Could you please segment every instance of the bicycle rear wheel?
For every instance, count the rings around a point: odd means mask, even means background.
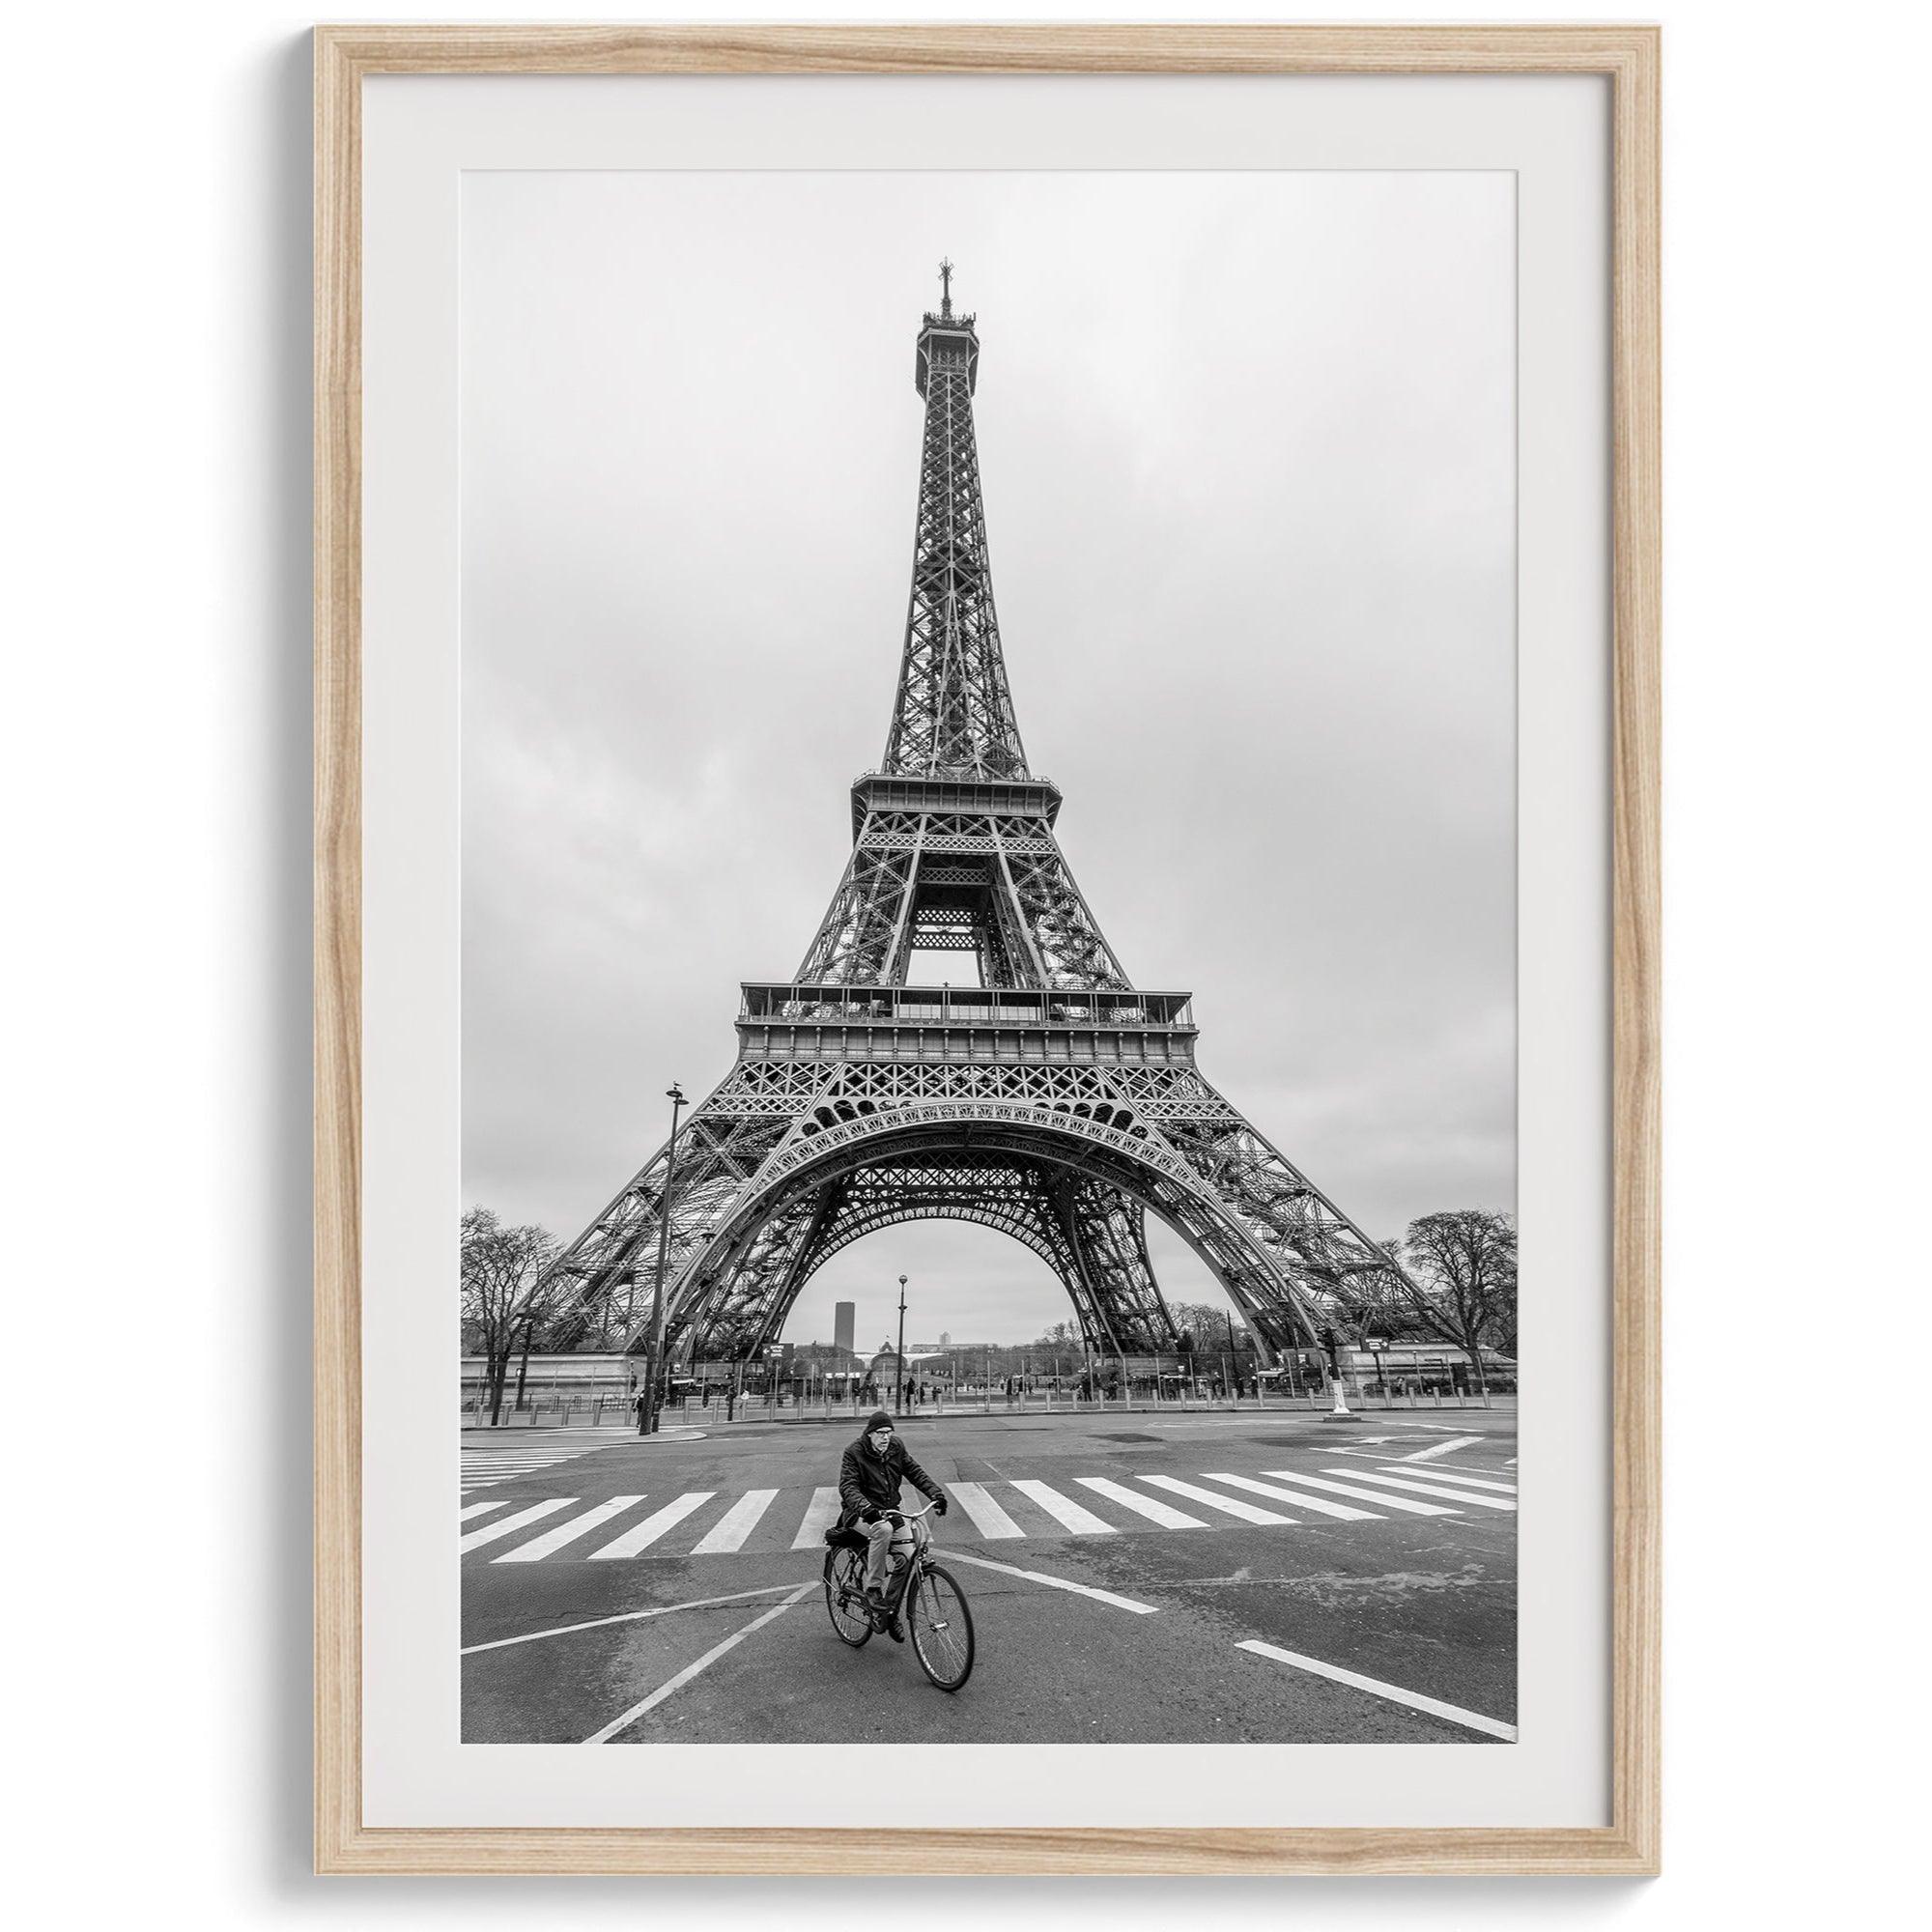
[[[871,1618],[865,1605],[863,1558],[850,1548],[834,1548],[827,1551],[824,1568],[824,1583],[828,1611],[834,1628],[842,1641],[854,1648],[864,1646],[874,1633]]]
[[[951,1573],[939,1565],[928,1564],[915,1580],[907,1616],[914,1647],[921,1667],[933,1685],[949,1693],[959,1690],[971,1673],[975,1653],[974,1628],[967,1600]]]

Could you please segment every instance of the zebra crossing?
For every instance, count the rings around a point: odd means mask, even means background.
[[[1053,1484],[1037,1478],[948,1482],[961,1540],[986,1542],[1070,1537],[1107,1537],[1145,1531],[1346,1524],[1421,1518],[1477,1519],[1513,1515],[1517,1508],[1515,1477],[1427,1464],[1352,1463],[1317,1470],[1207,1471],[1189,1480],[1150,1471],[1127,1479],[1081,1475]],[[823,1532],[840,1513],[836,1487],[805,1491],[758,1488],[733,1495],[712,1491],[614,1495],[583,1505],[578,1496],[466,1502],[460,1513],[460,1553],[487,1551],[493,1563],[530,1563],[552,1559],[620,1560],[647,1556],[755,1555],[822,1548]]]
[[[536,1474],[597,1449],[617,1446],[631,1439],[624,1431],[586,1428],[509,1435],[461,1447],[460,1485],[463,1495],[522,1476]]]

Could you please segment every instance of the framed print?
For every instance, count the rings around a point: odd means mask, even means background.
[[[1657,36],[1653,28],[342,28],[317,30],[317,1868],[329,1872],[1644,1873],[1657,1869]]]

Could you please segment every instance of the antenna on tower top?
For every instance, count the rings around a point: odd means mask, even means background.
[[[950,319],[952,315],[951,289],[951,278],[953,267],[950,260],[944,258],[939,266],[942,279],[942,319]]]

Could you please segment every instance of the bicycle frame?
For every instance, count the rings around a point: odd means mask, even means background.
[[[889,1596],[889,1615],[896,1616],[902,1608],[917,1574],[926,1565],[932,1545],[930,1531],[923,1537],[915,1537],[913,1550],[896,1575],[895,1583]],[[882,1512],[883,1516],[910,1523],[921,1520],[937,1507],[935,1502],[929,1501],[923,1510],[907,1511],[895,1508]]]
[[[916,1576],[928,1564],[932,1544],[929,1530],[923,1539],[916,1538],[913,1552],[897,1573],[888,1572],[888,1594],[883,1615],[888,1622],[899,1614]],[[881,1511],[881,1516],[908,1522],[921,1520],[936,1508],[936,1502],[929,1501],[923,1509],[911,1511],[895,1508]],[[880,1612],[863,1596],[863,1577],[857,1592],[841,1592],[841,1603],[849,1598],[856,1605],[863,1605],[878,1629],[886,1626],[878,1620]]]

